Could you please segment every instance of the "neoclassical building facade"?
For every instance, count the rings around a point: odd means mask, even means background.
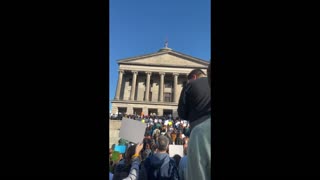
[[[118,60],[119,70],[118,69],[119,76],[118,76],[116,92],[114,100],[112,102],[112,113],[116,113],[120,112],[125,114],[135,114],[139,115],[143,112],[145,115],[154,113],[160,116],[171,114],[175,117],[177,117],[177,111],[178,103],[181,91],[187,80],[187,76],[193,69],[198,68],[202,69],[206,74],[209,62],[204,60],[180,53],[167,47],[164,47],[157,52],[150,54]]]

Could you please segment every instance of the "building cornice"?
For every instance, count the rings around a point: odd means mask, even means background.
[[[138,101],[122,100],[114,100],[110,102],[115,103],[119,103],[132,104],[136,104],[151,105],[158,105],[173,106],[177,106],[178,104],[179,103],[171,102],[152,102],[148,101],[150,102],[144,101]]]
[[[208,67],[206,66],[191,66],[183,65],[185,66],[177,65],[162,65],[158,64],[160,65],[152,64],[136,63],[121,63],[124,65],[135,65],[139,66],[154,67],[166,67],[181,68],[190,68],[194,69],[197,68],[201,68],[205,69]]]

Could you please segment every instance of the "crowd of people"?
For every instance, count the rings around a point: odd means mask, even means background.
[[[125,153],[119,155],[117,159],[113,158],[114,151],[111,147],[109,151],[109,171],[110,179],[119,180],[145,180],[168,179],[175,180],[196,179],[211,179],[211,112],[210,87],[210,79],[211,71],[209,65],[208,72],[208,78],[204,77],[205,73],[198,69],[191,71],[188,77],[188,83],[182,90],[180,98],[178,112],[180,117],[189,121],[183,120],[178,117],[174,118],[170,116],[159,117],[155,115],[147,116],[127,115],[129,119],[140,121],[147,124],[144,138],[139,145],[120,139],[118,144],[126,145],[127,148]],[[183,145],[183,158],[179,155],[169,156],[169,145]],[[207,81],[207,85],[203,84]]]

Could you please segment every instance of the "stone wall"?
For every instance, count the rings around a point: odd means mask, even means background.
[[[119,138],[120,140],[119,134],[121,125],[121,121],[119,120],[109,120],[109,148],[111,148],[113,144],[118,144]]]

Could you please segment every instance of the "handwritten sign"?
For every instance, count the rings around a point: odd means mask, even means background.
[[[182,158],[184,156],[183,149],[183,145],[169,145],[169,156],[172,157],[177,154],[178,156],[179,154]]]
[[[121,124],[119,136],[124,139],[130,142],[135,143],[140,143],[143,141],[145,133],[146,128],[146,124],[141,122],[126,118],[123,118]]]

